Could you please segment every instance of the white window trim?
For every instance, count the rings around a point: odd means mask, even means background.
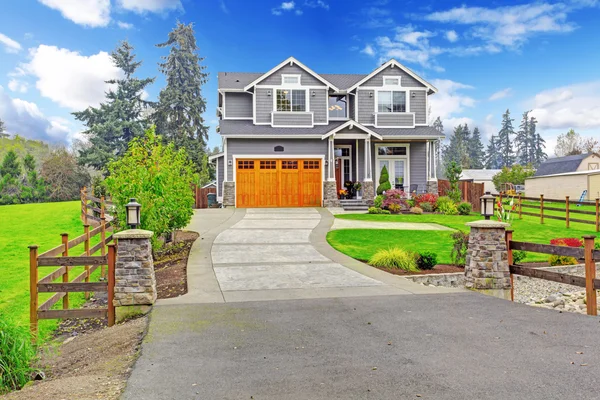
[[[385,88],[397,88],[402,86],[401,83],[401,76],[399,75],[384,75],[382,78],[382,87]],[[398,84],[386,84],[386,79],[396,79],[398,80]]]
[[[327,93],[327,117],[329,121],[345,121],[349,120],[349,102],[350,100],[348,95],[338,96]],[[338,117],[334,118],[329,115],[329,98],[334,96],[337,97],[344,97],[346,100],[346,107],[345,112],[346,116],[342,118]]]
[[[289,87],[277,87],[272,89],[271,94],[273,98],[273,112],[282,113],[301,113],[310,112],[309,100],[308,95],[309,97],[308,89],[301,87]],[[277,111],[277,90],[300,90],[305,92],[305,111],[292,111],[294,110],[286,111]],[[291,104],[291,108],[293,107]]]
[[[375,146],[375,182],[379,182],[380,175],[379,160],[405,160],[405,171],[406,181],[404,185],[405,189],[405,193],[410,197],[408,190],[410,190],[410,143],[376,143]],[[378,147],[393,147],[395,146],[402,147],[406,147],[407,151],[405,156],[396,156],[390,155],[380,156],[378,153]]]
[[[301,74],[282,74],[281,77],[282,78],[281,83],[282,81],[281,86],[288,86],[301,87]],[[291,83],[285,82],[286,77],[287,78],[296,78],[298,82],[294,83]]]
[[[392,108],[393,106],[393,92],[405,92],[406,111],[402,112],[380,112],[387,114],[404,114],[409,113],[410,107],[410,91],[404,88],[402,89],[381,89],[375,91],[375,98],[374,113],[379,113],[378,108],[378,103],[380,92],[392,92]]]
[[[343,160],[349,159],[349,163],[350,181],[354,181],[353,165],[352,158],[352,145],[335,145],[335,142],[334,144],[334,156],[335,154],[335,149],[340,148],[340,149],[345,148],[349,149],[349,154],[348,156],[344,156],[336,157],[342,160],[342,166],[343,164]],[[343,169],[342,171],[342,176],[343,174]],[[343,175],[342,178],[343,180]],[[343,187],[343,182],[342,185]]]

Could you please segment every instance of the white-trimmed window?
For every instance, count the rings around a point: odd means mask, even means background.
[[[406,91],[378,91],[378,112],[407,112],[406,101]]]
[[[395,77],[388,77],[384,76],[383,79],[383,85],[386,86],[400,86],[400,78],[399,76]]]
[[[306,90],[302,89],[277,89],[276,94],[276,110],[279,112],[306,112]]]
[[[300,85],[301,83],[301,75],[290,75],[282,74],[282,85]]]
[[[328,111],[330,119],[347,119],[347,98],[345,95],[339,96],[341,95],[330,95],[328,99]]]

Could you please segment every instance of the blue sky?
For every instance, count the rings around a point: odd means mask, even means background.
[[[264,72],[292,55],[319,73],[367,73],[392,56],[437,86],[440,92],[431,98],[432,114],[443,118],[447,134],[455,124],[464,122],[479,126],[487,138],[498,130],[502,111],[510,108],[517,127],[523,110],[533,110],[551,153],[558,134],[573,128],[585,136],[600,137],[600,8],[600,3],[595,0],[538,1],[534,2],[347,0],[248,1],[244,0],[21,0],[3,2],[0,18],[0,115],[10,130],[28,137],[68,143],[83,129],[69,114],[102,101],[106,86],[102,81],[118,75],[108,58],[108,53],[123,39],[130,40],[143,63],[138,76],[157,76],[156,82],[148,91],[148,98],[154,101],[165,81],[157,70],[158,59],[168,51],[154,46],[164,40],[177,21],[194,23],[201,54],[211,76],[203,91],[207,101],[206,121],[211,127],[209,145],[220,145],[220,139],[215,133],[216,79],[218,71]]]

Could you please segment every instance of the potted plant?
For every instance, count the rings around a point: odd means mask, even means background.
[[[342,189],[340,189],[338,193],[339,198],[342,199],[346,199],[346,198],[348,194],[348,192],[346,190]]]
[[[346,187],[347,194],[347,198],[349,199],[353,197],[354,193],[353,194],[353,189],[354,183],[351,181],[346,181],[344,184],[345,189]]]
[[[362,193],[361,191],[362,187],[361,183],[357,181],[357,182],[354,183],[354,189],[356,194],[356,198],[360,200],[361,198],[362,200]]]

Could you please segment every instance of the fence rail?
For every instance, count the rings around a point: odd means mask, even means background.
[[[597,295],[596,291],[600,289],[600,279],[596,279],[596,268],[595,261],[600,261],[600,251],[594,249],[594,244],[595,236],[591,235],[583,236],[584,242],[584,247],[580,248],[513,241],[512,237],[513,233],[511,230],[506,230],[506,242],[508,253],[508,260],[510,272],[511,288],[511,300],[514,300],[514,279],[513,275],[520,275],[562,283],[585,288],[586,292],[586,296],[587,314],[597,316]],[[585,261],[585,276],[583,277],[528,267],[513,264],[513,250],[521,250],[552,255],[556,255],[573,257]]]
[[[69,241],[68,233],[61,234],[62,244],[38,255],[38,245],[29,246],[30,272],[30,328],[33,340],[36,341],[39,319],[88,318],[107,317],[109,327],[115,324],[115,309],[113,305],[115,278],[115,271],[116,251],[114,242],[109,244],[112,239],[112,235],[106,237],[106,231],[111,228],[112,222],[107,222],[103,216],[97,228],[90,230],[89,225],[84,224],[84,234]],[[69,309],[69,293],[84,292],[89,299],[89,292],[108,292],[108,307],[99,309]],[[69,250],[83,243],[85,250],[81,256],[69,256]],[[90,282],[90,276],[101,267],[101,277],[108,280],[101,282]],[[83,266],[85,270],[71,280],[68,274],[75,266]],[[40,279],[39,276],[40,268],[59,267]],[[39,305],[39,293],[56,293]],[[100,235],[100,242],[94,246],[90,247],[91,238]],[[62,299],[62,310],[55,310],[51,308]],[[54,282],[61,278],[61,282]],[[99,252],[102,255],[93,255]]]
[[[102,218],[106,218],[107,221],[111,221],[115,218],[113,210],[114,204],[113,202],[103,196],[97,197],[93,195],[90,188],[84,187],[80,190],[81,212],[81,218],[85,225],[86,224],[91,221],[99,223]]]

